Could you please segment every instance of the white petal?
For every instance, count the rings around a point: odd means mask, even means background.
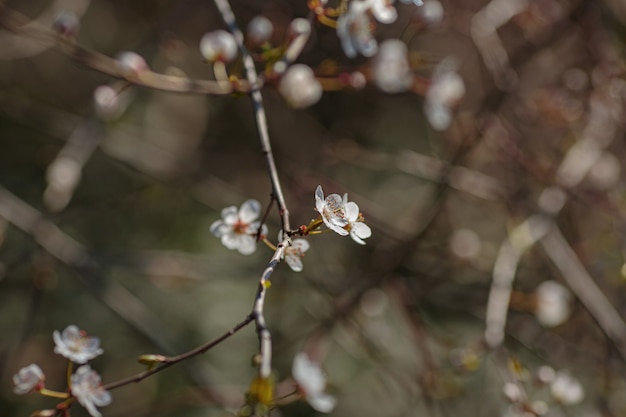
[[[245,223],[249,223],[253,221],[258,218],[261,213],[261,205],[258,201],[253,199],[249,199],[243,203],[239,211],[239,219]]]
[[[253,254],[256,250],[257,244],[255,238],[251,236],[245,235],[241,235],[239,238],[239,243],[238,250],[241,254],[246,255]]]
[[[396,20],[398,15],[396,10],[393,6],[389,5],[383,0],[377,0],[379,1],[374,1],[371,10],[374,17],[377,21],[383,23],[387,24],[392,23]]]
[[[231,206],[224,208],[221,213],[221,215],[222,219],[225,224],[232,225],[236,223],[238,219],[237,212],[238,211],[236,206]]]
[[[222,243],[226,248],[231,249],[237,249],[241,244],[241,239],[242,235],[240,235],[233,233],[229,233],[222,235],[221,240]]]
[[[290,252],[285,255],[285,261],[294,272],[301,272],[303,269],[303,264],[300,257],[296,254],[294,254]]]
[[[357,220],[359,213],[359,208],[357,204],[353,202],[349,202],[345,204],[345,213],[348,221],[350,222],[354,222]]]
[[[307,398],[307,402],[316,410],[323,413],[328,413],[332,411],[336,405],[337,399],[333,396],[326,393],[322,392],[317,395],[313,396]]]
[[[310,245],[308,241],[304,239],[295,239],[292,244],[292,248],[296,249],[302,253],[306,252],[310,247]]]
[[[217,220],[212,223],[210,227],[210,231],[214,236],[219,237],[220,237],[232,228],[224,223],[222,220]]]
[[[361,222],[357,222],[352,225],[352,230],[354,234],[363,239],[365,239],[371,237],[372,233],[370,227],[365,224],[366,223]]]

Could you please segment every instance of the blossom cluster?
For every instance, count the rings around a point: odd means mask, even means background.
[[[251,199],[244,202],[238,210],[236,206],[230,206],[223,209],[221,213],[221,219],[214,221],[210,227],[211,234],[221,239],[222,244],[232,250],[236,250],[245,255],[253,254],[256,250],[257,242],[262,241],[272,247],[267,240],[268,227],[257,220],[261,213],[261,205],[257,200]],[[372,235],[371,228],[364,223],[364,218],[355,202],[348,201],[348,195],[331,194],[325,197],[321,186],[318,186],[315,192],[315,207],[320,217],[311,223],[308,227],[304,226],[297,232],[305,235],[318,233],[318,229],[323,223],[329,229],[342,236],[350,236],[357,244],[366,245],[364,240]],[[284,259],[291,269],[297,272],[303,270],[302,258],[310,246],[307,240],[298,237],[284,251]],[[279,231],[278,242],[283,240],[283,231]]]
[[[94,417],[101,417],[101,414],[97,408],[110,404],[112,400],[110,393],[103,387],[100,375],[86,363],[104,352],[100,347],[100,340],[96,337],[89,336],[75,325],[70,325],[61,332],[56,330],[52,333],[55,345],[54,352],[63,356],[69,360],[68,367],[68,373],[72,370],[74,364],[80,365],[69,378],[69,393],[52,391],[45,388],[45,376],[38,364],[31,364],[22,368],[13,376],[14,392],[21,395],[37,391],[43,395],[59,398],[75,399]],[[63,407],[67,407],[72,402],[65,402]]]

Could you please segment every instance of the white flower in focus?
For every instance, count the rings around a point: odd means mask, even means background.
[[[584,397],[584,389],[578,380],[570,375],[568,371],[561,370],[557,372],[555,377],[550,386],[551,393],[555,400],[564,405],[573,405],[581,402]]]
[[[340,235],[345,236],[349,234],[349,232],[343,228],[349,224],[349,223],[345,213],[344,200],[337,194],[332,194],[324,198],[322,187],[318,185],[315,194],[316,204],[316,208],[326,226]]]
[[[347,201],[347,194],[345,194],[343,200],[343,205],[348,223],[347,229],[349,230],[350,236],[354,241],[362,245],[366,245],[363,239],[369,238],[372,235],[370,227],[363,223],[363,218],[356,203]]]
[[[105,406],[111,403],[112,398],[109,392],[105,390],[101,382],[101,378],[99,374],[91,369],[89,365],[83,365],[77,369],[75,373],[71,377],[71,393],[87,410],[92,417],[101,417],[101,413],[97,410],[96,406],[100,407]]]
[[[202,55],[207,61],[212,62],[220,61],[225,62],[231,62],[237,55],[238,51],[238,47],[234,37],[231,33],[221,29],[215,31],[209,32],[203,35],[200,42],[200,51]]]
[[[322,87],[320,83],[315,77],[313,70],[308,66],[304,64],[296,64],[289,67],[279,82],[278,89],[283,98],[292,106],[296,108],[304,108],[312,105],[318,102],[322,95]]]
[[[383,91],[387,93],[399,93],[405,91],[411,86],[412,80],[409,64],[407,56],[408,51],[406,45],[401,41],[397,39],[389,39],[382,42],[378,53],[373,61],[373,73],[374,83]]]
[[[371,57],[375,55],[378,49],[378,45],[372,34],[372,29],[370,23],[370,18],[367,12],[370,6],[364,1],[359,0],[350,2],[347,11],[341,15],[337,21],[337,34],[340,39],[343,51],[348,58],[355,58],[359,53],[366,57]]]
[[[221,213],[222,219],[216,221],[210,226],[210,230],[213,235],[221,239],[223,245],[232,250],[237,249],[241,254],[248,255],[254,253],[257,247],[256,236],[261,222],[255,221],[261,213],[261,204],[253,198],[243,203],[238,211],[236,206],[230,206],[223,209]],[[261,236],[267,235],[267,227],[262,224]]]
[[[465,86],[461,77],[456,71],[456,64],[450,58],[446,58],[435,69],[431,85],[426,94],[425,101],[425,113],[430,123],[434,129],[439,131],[447,129],[450,125],[452,120],[452,108],[458,103],[465,93]]]
[[[539,323],[545,327],[555,327],[565,322],[570,316],[570,310],[571,294],[567,288],[555,281],[548,280],[543,282],[537,287],[535,292],[536,296],[536,304],[535,315]]]
[[[56,330],[52,333],[55,344],[54,352],[63,356],[78,364],[83,364],[103,353],[103,351],[100,347],[100,338],[88,336],[75,325],[70,325],[64,329],[62,333]]]
[[[326,379],[320,367],[315,363],[310,360],[306,353],[301,352],[296,355],[293,362],[292,370],[292,374],[299,388],[307,402],[317,411],[327,413],[332,411],[336,404],[336,398],[333,396],[324,392],[326,384]]]
[[[14,389],[14,393],[21,395],[26,394],[43,387],[45,376],[39,366],[35,364],[32,364],[20,369],[13,377],[13,381],[15,385]]]
[[[310,246],[308,241],[304,239],[294,239],[291,246],[285,249],[285,261],[293,271],[298,272],[302,271],[303,269],[302,257],[304,256],[304,252],[308,250]]]

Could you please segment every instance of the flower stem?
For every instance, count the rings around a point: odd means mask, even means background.
[[[42,395],[55,398],[64,399],[68,399],[70,396],[70,394],[66,392],[61,392],[57,391],[49,390],[45,388],[41,388],[39,391]]]

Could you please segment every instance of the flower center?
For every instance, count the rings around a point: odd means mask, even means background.
[[[233,231],[238,234],[247,234],[248,224],[239,220],[233,225]]]

